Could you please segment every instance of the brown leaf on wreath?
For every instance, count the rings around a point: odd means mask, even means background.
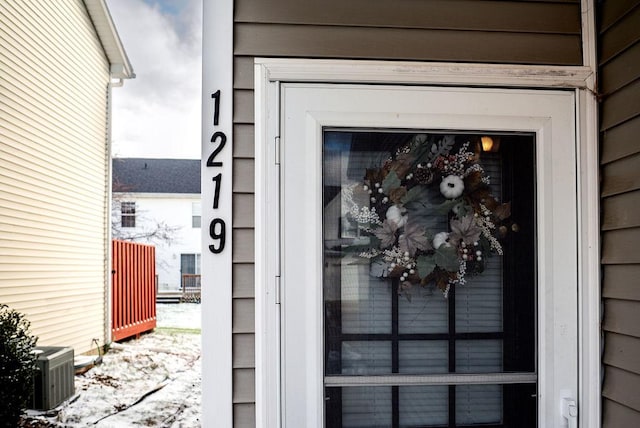
[[[396,159],[391,165],[391,170],[394,170],[401,179],[405,177],[413,165],[414,161],[415,161],[415,157],[409,154],[399,154]]]
[[[429,274],[420,280],[420,285],[423,286],[423,287],[428,285],[433,279],[433,273],[431,273]]]
[[[437,276],[436,274],[435,283],[436,287],[438,287],[441,291],[445,291],[447,288],[449,284],[449,279],[447,275],[443,272],[440,272]]]
[[[396,266],[389,272],[389,276],[394,278],[396,277],[400,277],[405,270],[406,269],[402,266],[398,266],[400,265]]]
[[[501,221],[506,219],[506,218],[510,217],[511,213],[511,206],[510,202],[509,202],[498,205],[494,210],[493,208],[493,212],[497,219]]]
[[[482,180],[482,174],[478,171],[473,171],[464,178],[464,185],[467,192],[472,193],[479,188],[486,185]]]
[[[407,277],[407,281],[408,281],[413,284],[418,285],[421,283],[421,280],[418,274],[416,273],[412,274],[411,274]]]
[[[425,286],[432,282],[434,283],[434,285],[442,291],[446,290],[450,282],[457,279],[457,272],[450,272],[437,268],[428,275],[421,280],[421,285]]]
[[[442,271],[442,273],[440,281],[438,285],[439,288],[443,291],[445,291],[451,282],[457,280],[458,276],[456,272],[452,272]]]
[[[481,211],[480,208],[480,204],[487,206],[487,202],[492,203],[489,199],[493,199],[490,189],[487,187],[476,187],[476,188],[466,193],[466,198],[470,204],[474,207],[477,212]]]
[[[382,166],[381,170],[385,177],[392,169],[393,161],[391,160],[386,160]]]
[[[490,188],[486,183],[482,181],[482,175],[479,171],[474,171],[465,178],[464,182],[467,199],[472,206],[478,211],[480,211],[480,205],[484,205],[488,209],[493,212],[498,209],[500,205],[493,195]],[[510,206],[501,209],[501,215],[508,213],[505,217],[499,218],[501,220],[508,217],[510,214]]]
[[[386,173],[381,169],[366,169],[365,176],[365,180],[369,181],[370,185],[371,187],[372,185],[372,188],[375,183],[382,183],[386,175]]]
[[[396,204],[399,204],[404,197],[407,193],[407,188],[403,186],[392,189],[389,193],[389,196],[390,200]]]
[[[493,212],[499,205],[498,201],[494,198],[492,194],[491,194],[487,197],[486,197],[482,200],[481,201],[483,205]]]

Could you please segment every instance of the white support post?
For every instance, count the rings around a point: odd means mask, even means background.
[[[598,106],[596,95],[597,68],[596,47],[597,31],[595,25],[595,0],[581,0],[582,25],[583,66],[592,72],[586,80],[586,90],[578,91],[578,105],[580,110],[578,116],[578,132],[580,144],[578,148],[580,241],[579,280],[579,347],[580,386],[578,406],[580,410],[579,418],[579,426],[583,428],[599,427],[601,423],[601,356],[600,325],[601,312],[600,307],[601,298],[600,281],[601,270],[600,261],[600,220],[599,189]]]
[[[233,67],[233,0],[203,0],[202,136],[201,190],[202,196],[202,412],[202,424],[206,427],[233,427],[232,378],[232,189]]]

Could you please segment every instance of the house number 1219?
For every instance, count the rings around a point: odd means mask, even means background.
[[[217,254],[221,253],[225,249],[226,235],[226,225],[224,220],[220,218],[214,218],[209,225],[209,235],[214,240],[213,244],[209,245],[209,249],[212,253]],[[223,167],[223,162],[214,160],[226,145],[227,137],[224,132],[219,131],[215,131],[212,136],[210,141],[214,146],[211,153],[208,158],[206,164],[207,167],[219,168]],[[223,173],[221,172],[213,177],[214,188],[213,209],[216,210],[219,208],[219,203],[220,189],[222,182]],[[220,102],[221,92],[218,90],[211,95],[214,100],[213,124],[216,128],[219,124]]]

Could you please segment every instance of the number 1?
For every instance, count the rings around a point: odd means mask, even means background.
[[[215,188],[214,195],[213,208],[215,209],[219,208],[218,207],[219,200],[222,174],[220,173],[214,177],[212,179],[215,184],[214,183]]]
[[[211,97],[215,100],[214,105],[214,113],[213,124],[214,126],[218,126],[219,120],[220,98],[220,90],[217,90],[216,92],[211,95]]]

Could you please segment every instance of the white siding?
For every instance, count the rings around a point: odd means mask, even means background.
[[[201,254],[201,228],[192,228],[192,203],[200,201],[200,194],[165,194],[122,193],[124,194],[114,194],[114,205],[123,202],[136,202],[136,228],[122,228],[125,233],[131,232],[136,233],[154,229],[154,225],[163,224],[176,229],[171,242],[153,240],[148,242],[139,241],[152,244],[156,247],[156,273],[158,277],[158,290],[176,290],[180,288],[181,282],[181,259],[180,254]],[[115,207],[114,214],[119,215],[119,207]],[[119,222],[118,217],[114,221]]]
[[[106,128],[109,65],[83,2],[79,0],[18,0],[0,2],[0,301],[26,314],[41,345],[73,346],[77,354],[92,350],[92,339],[105,340],[106,316],[105,312],[107,247],[106,234],[108,211]]]

